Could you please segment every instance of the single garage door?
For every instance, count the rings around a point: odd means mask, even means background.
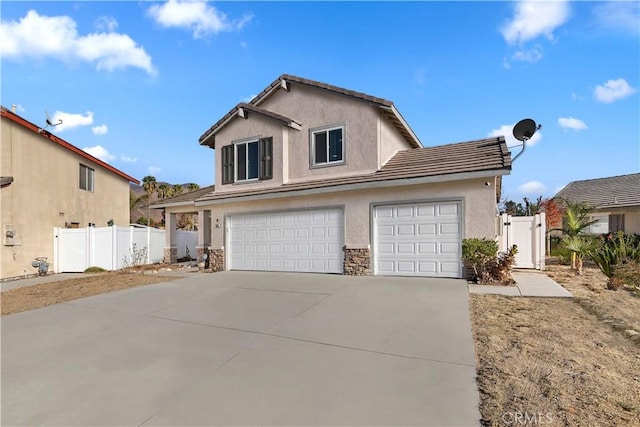
[[[328,208],[324,209],[237,215],[228,218],[229,254],[230,269],[235,270],[284,271],[299,272],[343,273],[343,213],[341,209]]]
[[[461,246],[461,227],[462,221],[461,202],[442,202],[440,203],[426,203],[379,206],[374,208],[374,273],[381,275],[451,277],[462,277]]]

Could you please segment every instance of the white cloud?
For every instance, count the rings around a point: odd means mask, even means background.
[[[129,163],[134,163],[138,161],[138,159],[133,157],[130,157],[122,155],[121,154],[120,158],[122,162]]]
[[[581,101],[585,99],[585,97],[575,93],[576,92],[572,92],[571,96],[572,100],[579,101]]]
[[[161,170],[161,168],[154,166],[149,166],[148,168],[148,172],[153,175],[154,175],[158,174]]]
[[[588,127],[584,121],[571,117],[567,118],[558,118],[558,125],[566,129],[571,129],[575,131],[586,130]]]
[[[104,32],[112,32],[116,30],[118,26],[116,19],[110,16],[100,16],[96,21],[95,26],[99,31]]]
[[[545,1],[528,0],[516,2],[513,19],[501,28],[501,32],[505,40],[510,44],[516,44],[525,42],[544,36],[549,39],[553,39],[553,31],[564,23],[569,19],[570,11],[569,4],[567,0]]]
[[[164,27],[174,27],[187,29],[193,33],[193,37],[197,39],[212,34],[220,33],[218,32],[240,30],[252,19],[252,15],[246,15],[237,20],[229,20],[227,15],[205,1],[193,1],[169,0],[165,3],[152,5],[148,10],[148,14],[158,23]]]
[[[240,44],[240,45],[242,48],[246,48],[248,47],[248,43],[244,41],[243,40]]]
[[[103,135],[107,133],[108,132],[108,128],[107,125],[103,124],[98,126],[92,127],[92,131],[94,135]]]
[[[414,77],[416,82],[419,86],[423,86],[425,83],[426,67],[422,66],[421,65],[414,73]]]
[[[538,45],[533,48],[526,50],[518,50],[512,55],[511,60],[531,63],[535,63],[541,60],[543,56],[542,48]]]
[[[3,21],[0,25],[0,38],[2,42],[0,53],[4,58],[19,59],[25,57],[42,58],[49,57],[60,60],[71,61],[77,60],[96,64],[96,69],[111,71],[128,67],[141,68],[151,75],[156,74],[151,58],[145,51],[143,47],[137,45],[128,35],[111,32],[97,32],[82,36],[78,34],[76,21],[67,16],[41,16],[35,10],[30,10],[26,15],[18,21]],[[112,29],[115,21],[110,24]]]
[[[524,194],[539,194],[543,193],[546,189],[546,187],[541,183],[537,181],[530,181],[523,184],[518,187],[518,191]]]
[[[246,103],[250,103],[250,101],[254,99],[257,95],[258,94],[253,94],[248,96],[244,98],[243,97],[241,101]]]
[[[93,114],[91,111],[87,111],[84,116],[83,114],[77,114],[67,113],[60,111],[56,111],[51,118],[51,121],[55,124],[62,120],[62,123],[52,128],[54,131],[59,132],[83,126],[88,126],[93,124]]]
[[[625,79],[620,78],[615,80],[609,80],[602,85],[595,86],[594,97],[599,101],[605,103],[611,103],[629,96],[637,92],[637,89],[632,87]]]
[[[83,152],[84,151],[93,156],[105,162],[113,161],[116,157],[109,153],[107,149],[99,145],[95,145],[97,146],[83,148]]]
[[[491,137],[504,136],[508,147],[521,146],[522,142],[516,139],[513,135],[513,128],[515,124],[510,125],[503,125],[498,128],[493,130],[488,133],[488,136]],[[542,135],[540,131],[537,131],[532,138],[527,141],[527,147],[530,147],[536,144],[542,139]]]
[[[632,35],[638,35],[640,32],[640,4],[636,1],[609,1],[594,8],[593,12],[596,18],[597,24],[601,27],[607,29],[621,30]]]

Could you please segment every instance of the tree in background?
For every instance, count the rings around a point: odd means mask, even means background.
[[[151,194],[157,190],[157,179],[153,176],[149,175],[142,178],[144,192],[145,191],[147,194],[147,205],[148,209],[147,224],[145,225],[150,225],[151,221],[150,212],[150,202]]]
[[[172,195],[174,196],[183,193],[183,186],[180,184],[174,184],[172,188]]]
[[[187,187],[188,192],[190,192],[198,190],[201,187],[198,184],[194,183],[189,183]]]
[[[157,190],[158,198],[160,199],[164,199],[172,196],[172,188],[168,185],[163,183],[159,185],[158,184]]]

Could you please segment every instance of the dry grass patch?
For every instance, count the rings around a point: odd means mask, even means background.
[[[173,277],[114,272],[110,272],[89,277],[45,283],[27,287],[14,289],[1,292],[1,315],[6,315],[34,309],[81,298],[139,286],[163,282],[177,279]]]
[[[568,426],[640,426],[640,351],[634,343],[585,310],[572,299],[515,298],[490,295],[472,295],[471,300],[472,323],[476,347],[478,375],[483,425],[492,426],[511,425],[516,413],[539,417],[537,424]]]

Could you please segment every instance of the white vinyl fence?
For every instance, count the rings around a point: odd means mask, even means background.
[[[534,216],[519,217],[503,214],[498,217],[499,225],[499,234],[498,239],[500,252],[506,251],[514,245],[517,245],[518,251],[515,258],[515,268],[522,268],[544,270],[545,266],[545,247],[546,225],[545,214],[541,213]]]
[[[197,231],[193,231],[175,230],[175,242],[171,242],[176,245],[177,251],[177,258],[180,259],[186,258],[188,255],[191,259],[195,259],[197,255],[196,248],[198,240]]]
[[[83,272],[86,268],[94,266],[103,268],[107,270],[117,270],[136,263],[145,264],[161,263],[164,257],[165,230],[141,226],[135,226],[123,227],[114,226],[110,227],[93,227],[77,229],[54,228],[54,259],[53,268],[55,273],[68,272]]]

